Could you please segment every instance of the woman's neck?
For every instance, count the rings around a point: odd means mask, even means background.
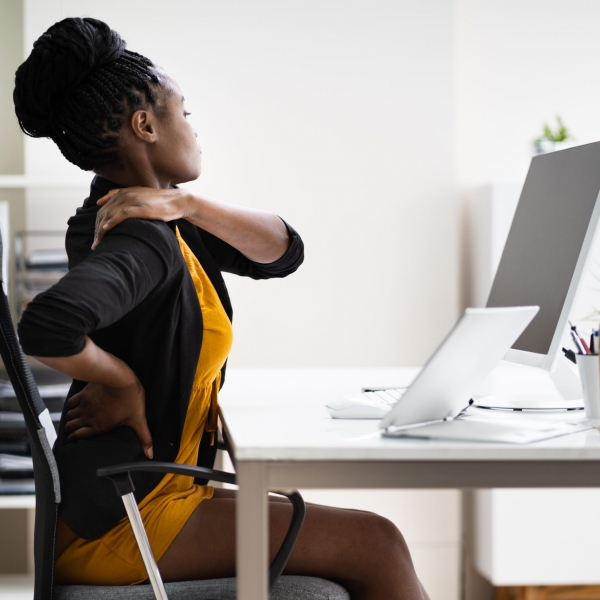
[[[168,189],[171,183],[165,178],[161,178],[153,169],[143,166],[138,165],[134,167],[130,165],[108,165],[94,170],[98,175],[107,179],[124,187],[131,187],[136,186]]]

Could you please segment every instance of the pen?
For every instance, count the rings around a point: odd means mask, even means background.
[[[579,354],[587,354],[587,353],[580,340],[573,329],[571,329],[570,333],[574,343],[577,349]]]
[[[589,344],[591,354],[595,354],[595,340],[594,338],[596,333],[595,330],[592,330],[592,332],[590,335],[590,346]]]
[[[580,344],[584,351],[583,350],[582,354],[591,354],[590,348],[588,346],[584,339],[579,333],[575,325],[569,320],[569,324],[571,328],[571,330],[579,340]]]
[[[593,354],[593,353],[590,349],[585,340],[583,337],[579,337],[580,341],[585,351],[584,353],[587,354]]]

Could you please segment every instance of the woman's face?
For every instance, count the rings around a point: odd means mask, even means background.
[[[155,147],[153,153],[153,166],[158,175],[167,180],[173,185],[194,180],[200,176],[201,170],[201,150],[197,138],[197,133],[187,118],[190,113],[186,112],[184,98],[178,85],[174,80],[167,78],[163,84],[160,114],[158,121],[159,142]]]

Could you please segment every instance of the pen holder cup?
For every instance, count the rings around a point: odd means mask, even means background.
[[[576,358],[582,384],[585,412],[587,419],[600,420],[600,357],[597,355],[586,355],[578,354]]]

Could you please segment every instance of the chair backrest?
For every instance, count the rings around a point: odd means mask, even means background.
[[[55,543],[58,507],[60,500],[60,486],[57,466],[52,451],[52,447],[56,439],[56,433],[48,410],[42,400],[26,359],[20,346],[11,315],[8,300],[0,284],[0,354],[22,411],[27,429],[33,461],[35,483],[36,511],[34,539],[35,583],[34,600],[51,600],[53,592],[54,576]],[[0,281],[7,275],[2,273],[2,259],[3,241],[0,237]]]

